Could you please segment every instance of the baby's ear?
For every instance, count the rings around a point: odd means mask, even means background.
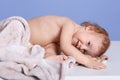
[[[94,27],[92,26],[87,26],[86,29],[88,31],[94,31]]]

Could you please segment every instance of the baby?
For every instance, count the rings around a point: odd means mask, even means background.
[[[99,57],[108,49],[110,42],[107,32],[102,28],[96,24],[92,24],[88,22],[82,23],[81,26],[77,24],[73,21],[70,19],[66,17],[60,16],[54,16],[50,15],[52,16],[44,16],[38,17],[28,20],[28,23],[30,27],[31,33],[30,41],[32,45],[37,44],[38,44],[44,48],[45,48],[46,53],[45,54],[45,58],[48,59],[59,59],[59,61],[63,61],[67,59],[67,56],[71,56],[75,58],[77,62],[78,63],[83,65],[89,68],[98,69],[102,69],[106,67],[102,62],[98,62],[97,58]],[[62,52],[65,54],[63,55],[59,55],[60,52]],[[82,26],[84,27],[81,27]]]

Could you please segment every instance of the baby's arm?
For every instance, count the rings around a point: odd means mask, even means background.
[[[87,56],[83,54],[71,44],[73,34],[74,34],[75,25],[72,21],[68,20],[68,22],[67,20],[65,24],[63,24],[63,25],[61,33],[60,42],[60,47],[63,52],[67,55],[74,57],[78,63],[85,65],[87,67],[96,69],[100,69],[105,68],[105,65],[103,63],[99,62],[95,59],[91,57],[87,57]]]
[[[57,55],[58,53],[58,49],[56,44],[55,43],[51,43],[49,44],[44,47],[45,49],[45,58],[53,55]]]
[[[47,44],[49,45],[45,46],[45,57],[43,57],[47,60],[58,63],[65,61],[68,57],[65,55],[58,55],[59,50],[58,52],[59,48],[58,47],[55,43],[50,43],[52,44]]]

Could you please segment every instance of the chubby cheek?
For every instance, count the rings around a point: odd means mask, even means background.
[[[87,51],[87,54],[93,57],[97,56],[95,54],[95,50],[90,49],[90,50]]]
[[[90,55],[93,57],[98,57],[98,54],[96,53],[91,53]]]

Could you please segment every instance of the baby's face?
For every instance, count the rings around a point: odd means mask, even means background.
[[[89,55],[95,57],[100,54],[98,54],[99,49],[101,46],[101,44],[102,40],[100,36],[98,36],[98,34],[94,32],[90,31],[81,31],[83,32],[78,31],[80,32],[75,33],[73,37],[72,42],[73,46],[74,46],[78,49],[83,53],[87,55]]]

